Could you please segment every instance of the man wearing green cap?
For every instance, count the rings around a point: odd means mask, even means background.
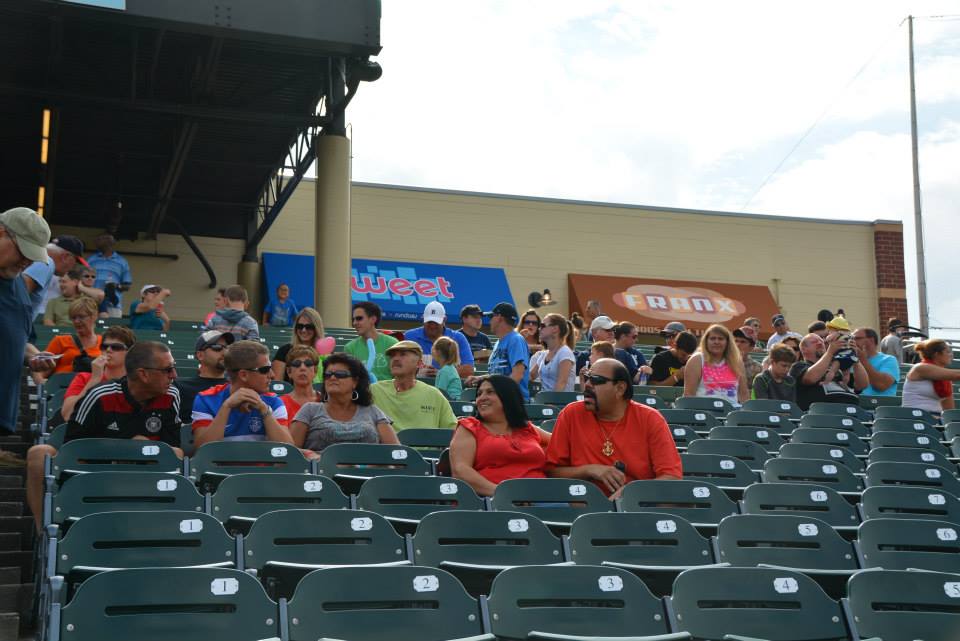
[[[45,248],[50,239],[50,230],[45,220],[31,209],[19,207],[0,213],[0,353],[20,356],[0,359],[0,428],[10,432],[16,430],[20,389],[20,378],[25,356],[34,356],[37,352],[36,348],[27,345],[32,323],[32,307],[25,285],[19,274],[33,262],[45,262],[48,256]]]

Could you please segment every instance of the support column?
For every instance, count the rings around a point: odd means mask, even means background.
[[[317,137],[316,146],[317,157],[315,247],[315,306],[322,316],[325,325],[333,327],[350,327],[351,297],[350,281],[351,258],[350,192],[351,186],[350,141],[343,135],[325,135]]]
[[[875,268],[877,280],[878,320],[877,330],[884,335],[889,318],[897,318],[906,323],[908,319],[905,278],[902,223],[874,223]]]
[[[256,247],[250,247],[244,253],[237,267],[237,283],[246,289],[249,299],[248,313],[256,319],[259,324],[263,304],[261,297],[262,269]],[[258,218],[255,212],[250,211],[246,224],[247,230],[246,236],[249,240],[256,233],[258,225]]]

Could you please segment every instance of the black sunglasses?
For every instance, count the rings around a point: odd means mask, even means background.
[[[352,319],[353,322],[362,322],[367,317],[364,317],[354,316]]]
[[[172,365],[167,367],[145,367],[141,369],[150,370],[164,372],[167,376],[176,371],[176,365]]]
[[[324,379],[335,378],[343,380],[344,379],[351,378],[352,376],[351,372],[343,370],[335,370],[333,371],[326,371],[322,374]]]
[[[226,349],[226,346],[225,346],[221,344],[211,344],[213,345],[208,345],[203,349],[208,349],[216,352],[220,352]]]
[[[302,366],[306,366],[308,368],[314,367],[316,364],[313,360],[309,359],[297,359],[290,362],[288,366],[292,368],[298,368]]]
[[[523,321],[523,325],[527,325],[542,326],[542,325],[539,320],[533,319],[529,319],[531,320],[527,320]]]
[[[127,351],[127,346],[122,343],[102,343],[101,347],[102,351]]]
[[[592,385],[596,386],[599,385],[603,385],[607,383],[613,382],[614,379],[605,376],[593,374],[587,374],[586,377]]]
[[[307,324],[298,323],[294,325],[296,331],[305,330],[315,330],[315,325],[311,323]]]
[[[256,372],[262,375],[266,375],[272,371],[272,365],[265,365],[260,367],[250,368],[240,368],[243,370],[252,372]]]

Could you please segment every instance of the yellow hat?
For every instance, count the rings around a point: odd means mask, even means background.
[[[836,316],[832,319],[826,323],[827,328],[830,329],[840,331],[850,331],[851,329],[850,323],[842,316]]]

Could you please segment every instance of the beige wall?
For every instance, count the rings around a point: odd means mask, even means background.
[[[528,292],[549,288],[559,302],[558,310],[567,310],[567,273],[631,276],[769,286],[795,329],[801,330],[820,308],[844,308],[852,324],[875,322],[878,306],[874,262],[873,225],[866,223],[838,223],[743,215],[726,215],[536,199],[513,198],[355,184],[352,196],[352,257],[503,267],[519,308],[524,306]],[[161,235],[156,251],[181,254],[179,262],[140,258],[130,260],[138,284],[149,281],[172,283],[176,295],[168,307],[175,318],[200,318],[209,308],[210,295],[202,268],[179,237]],[[261,245],[261,251],[313,254],[314,181],[304,180]],[[242,250],[242,242],[197,237],[224,286],[234,281]],[[119,246],[150,252],[155,243],[143,241]],[[79,230],[84,240],[93,236],[86,230]]]

